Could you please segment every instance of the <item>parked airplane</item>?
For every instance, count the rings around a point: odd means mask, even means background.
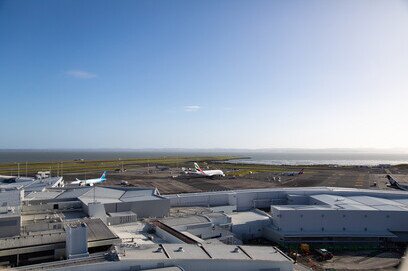
[[[26,177],[12,176],[0,175],[0,183],[12,183],[28,181],[32,181],[34,179],[30,177]]]
[[[77,180],[70,183],[73,184],[83,186],[93,186],[94,184],[103,183],[105,180],[106,182],[106,172],[105,170],[100,178],[93,179],[89,179],[83,180],[75,179]]]
[[[221,177],[225,177],[225,175],[222,170],[202,170],[197,163],[194,163],[195,169],[203,175],[207,177],[217,177],[215,176]]]
[[[386,176],[389,181],[389,185],[388,183],[387,186],[392,188],[399,189],[404,191],[408,191],[408,184],[402,184],[398,183],[398,182],[395,178],[388,174]]]
[[[183,174],[177,177],[186,178],[211,178],[213,179],[219,177],[225,177],[225,175],[223,171],[221,170],[202,170],[197,163],[194,163],[194,169],[188,169],[182,168],[184,174]]]
[[[280,174],[283,176],[295,176],[302,175],[304,170],[305,169],[302,169],[298,172],[284,172]]]

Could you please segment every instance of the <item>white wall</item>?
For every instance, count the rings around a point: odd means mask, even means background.
[[[253,260],[239,260],[217,259],[202,259],[198,260],[182,259],[178,260],[174,259],[152,260],[127,260],[126,259],[116,262],[109,262],[97,263],[85,266],[87,271],[114,271],[129,270],[129,268],[138,266],[142,270],[163,267],[180,266],[183,270],[206,271],[224,271],[228,270],[241,271],[259,271],[263,270],[274,271],[293,271],[293,263],[289,261],[280,262]],[[83,266],[81,267],[63,267],[60,271],[71,271],[82,270]]]
[[[355,233],[384,232],[388,230],[393,231],[408,231],[408,212],[400,211],[377,211],[355,210],[295,210],[281,210],[271,207],[271,212],[273,219],[273,224],[280,228],[282,232],[317,232]]]

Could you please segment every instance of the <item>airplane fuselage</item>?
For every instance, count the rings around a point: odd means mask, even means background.
[[[77,179],[76,181],[70,183],[72,184],[76,184],[91,185],[91,186],[95,184],[103,182],[98,178],[96,179],[81,180]]]
[[[283,176],[295,176],[302,175],[303,173],[303,169],[298,172],[284,172],[280,174]]]
[[[297,172],[286,172],[281,174],[284,176],[294,176],[301,175]]]
[[[71,182],[71,184],[85,186],[92,186],[99,183],[102,183],[107,180],[106,179],[105,174],[106,176],[106,172],[104,172],[100,178],[90,179],[82,180],[76,179],[76,181]]]
[[[223,171],[221,170],[202,170],[198,167],[199,168],[194,170],[188,169],[190,170],[185,170],[183,175],[179,176],[181,177],[194,178],[218,178],[225,177],[225,175]]]

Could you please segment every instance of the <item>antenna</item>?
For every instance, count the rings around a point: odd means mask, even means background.
[[[18,163],[18,178],[20,178],[20,163]]]

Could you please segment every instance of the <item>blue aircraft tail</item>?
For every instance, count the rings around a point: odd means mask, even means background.
[[[101,182],[106,181],[106,172],[105,170],[100,178]]]

